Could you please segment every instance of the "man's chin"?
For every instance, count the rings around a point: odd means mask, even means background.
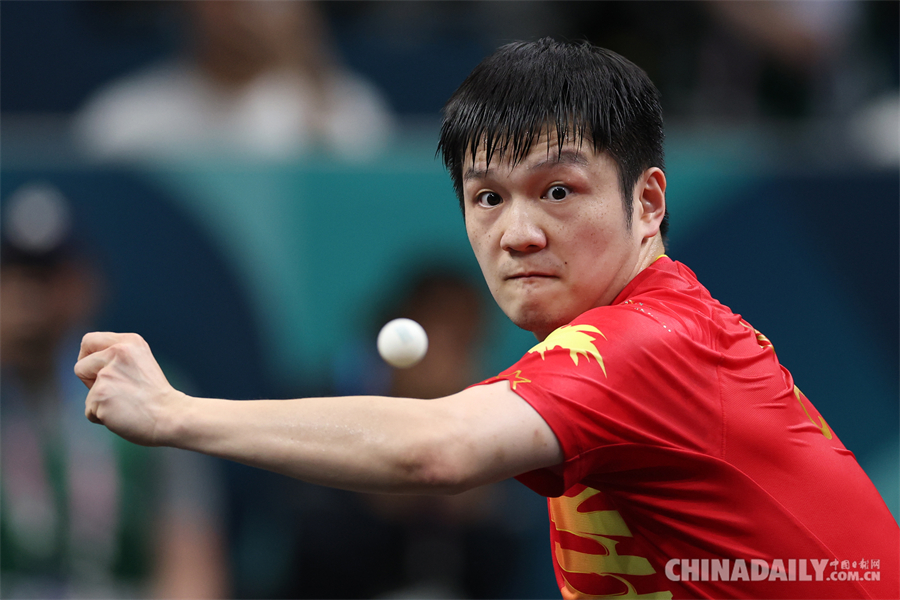
[[[569,321],[557,315],[552,316],[545,310],[541,310],[535,307],[521,307],[513,312],[511,311],[506,313],[512,322],[521,329],[532,332],[539,340],[543,340],[550,333],[559,327],[567,323]]]

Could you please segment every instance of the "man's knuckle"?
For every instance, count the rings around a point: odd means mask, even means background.
[[[132,346],[130,344],[123,342],[119,342],[110,346],[109,349],[111,357],[120,359],[128,357],[131,353]]]

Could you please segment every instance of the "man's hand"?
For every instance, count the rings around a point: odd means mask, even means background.
[[[167,430],[166,410],[185,397],[170,385],[143,338],[136,334],[124,334],[105,332],[94,332],[84,336],[74,372],[90,390],[87,397],[85,414],[90,421],[104,425],[115,433],[132,442],[148,446],[166,445],[166,436],[162,433]]]

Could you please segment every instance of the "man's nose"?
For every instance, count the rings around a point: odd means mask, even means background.
[[[541,226],[537,207],[529,206],[528,201],[513,201],[508,204],[502,218],[502,224],[503,230],[500,243],[503,250],[510,252],[528,253],[537,251],[547,246],[547,240],[544,230]]]

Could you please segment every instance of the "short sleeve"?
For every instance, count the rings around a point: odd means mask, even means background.
[[[721,448],[721,430],[722,414],[717,381],[718,353],[688,336],[680,322],[660,311],[641,305],[624,304],[591,310],[571,323],[558,329],[528,352],[513,366],[483,383],[507,380],[513,390],[542,416],[559,440],[565,459],[562,469],[544,469],[520,475],[519,480],[542,495],[557,496],[587,476],[606,473],[616,448],[627,448],[636,445],[715,453]],[[616,469],[621,470],[622,461],[616,460]]]

